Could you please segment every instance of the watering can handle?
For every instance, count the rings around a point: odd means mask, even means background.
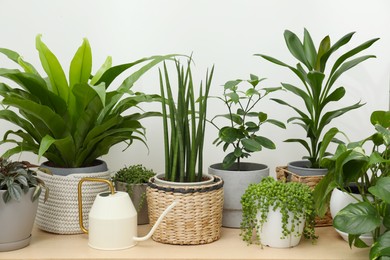
[[[113,186],[112,182],[106,179],[99,178],[85,177],[80,180],[78,184],[78,198],[79,218],[79,224],[81,229],[84,233],[88,234],[88,230],[84,227],[83,221],[82,204],[82,184],[86,181],[95,182],[99,182],[108,184],[111,192],[111,194],[115,194],[114,186]]]
[[[172,209],[174,207],[178,204],[178,201],[173,201],[171,205],[167,207],[164,211],[159,217],[152,228],[146,236],[142,237],[133,237],[134,241],[144,241],[150,238],[153,234],[163,219]]]

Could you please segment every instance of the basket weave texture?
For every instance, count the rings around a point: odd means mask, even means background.
[[[202,186],[192,186],[178,187],[155,185],[153,177],[149,181],[147,191],[147,198],[150,224],[153,225],[161,214],[173,201],[179,202],[165,217],[156,230],[152,237],[154,241],[168,244],[189,245],[196,245],[210,243],[219,239],[221,234],[223,203],[223,179],[214,175],[215,179],[213,183]]]
[[[58,234],[78,234],[82,233],[79,225],[78,196],[78,184],[81,179],[85,177],[89,177],[109,179],[111,174],[108,171],[96,173],[80,174],[71,174],[66,176],[52,175],[37,171],[37,175],[44,181],[49,190],[49,199],[44,203],[44,193],[43,191],[39,198],[39,204],[35,222],[38,227],[39,228],[45,231]],[[83,212],[84,226],[88,228],[88,215],[94,201],[98,193],[108,191],[108,186],[103,183],[87,182],[82,186],[83,204]]]
[[[301,176],[287,170],[287,166],[279,166],[277,167],[276,168],[276,176],[278,180],[297,182],[302,183],[308,185],[312,190],[318,184],[323,177],[323,175],[311,176]],[[324,226],[328,226],[332,225],[332,219],[329,207],[324,217],[320,218],[321,217],[316,217],[316,226],[319,227]]]

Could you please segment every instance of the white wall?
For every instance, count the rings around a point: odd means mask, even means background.
[[[380,41],[374,44],[366,53],[377,55],[377,59],[371,59],[350,71],[340,78],[339,85],[346,86],[348,98],[343,99],[344,105],[361,100],[367,103],[364,107],[345,115],[333,123],[355,140],[362,138],[372,131],[368,120],[370,113],[377,109],[389,109],[390,46],[390,1],[386,0],[331,0],[325,1],[303,0],[274,0],[270,1],[230,0],[152,0],[105,0],[69,0],[65,1],[37,0],[0,0],[0,47],[10,48],[22,54],[25,59],[35,64],[39,62],[35,46],[35,36],[39,33],[43,34],[43,40],[57,56],[63,65],[67,67],[82,38],[87,37],[91,43],[96,71],[107,55],[111,55],[115,64],[131,61],[146,56],[171,53],[194,54],[198,78],[202,79],[207,67],[216,66],[213,94],[222,94],[222,86],[227,80],[248,77],[250,72],[269,79],[264,83],[268,86],[276,86],[281,82],[295,82],[289,71],[253,56],[256,52],[268,54],[286,61],[293,62],[284,44],[283,31],[289,29],[302,36],[304,27],[308,28],[317,44],[327,33],[335,41],[348,32],[357,31],[348,49],[371,38],[380,37]],[[148,120],[143,122],[147,128],[149,155],[146,148],[137,143],[123,153],[124,145],[116,145],[105,158],[113,171],[125,165],[141,163],[158,171],[163,171],[163,162],[161,124],[159,119]],[[251,160],[268,164],[273,172],[274,167],[295,159],[300,159],[304,152],[299,146],[282,142],[286,138],[303,136],[299,128],[289,125],[287,130],[280,130],[273,127],[265,128],[262,134],[274,140],[277,146],[275,151],[265,150],[252,156]],[[215,147],[211,144],[216,136],[216,130],[209,126],[206,138],[205,155],[205,169],[210,163],[220,162],[224,155],[220,147]],[[270,117],[285,121],[293,112],[272,102],[266,102],[258,108],[268,112]],[[153,71],[139,81],[135,89],[147,92],[158,92],[157,74]],[[223,105],[213,100],[210,104],[209,119],[216,114],[225,112]],[[0,124],[0,136],[12,126],[3,121]],[[11,65],[4,57],[0,57],[0,67]],[[36,161],[36,157],[30,154],[23,154],[21,158]],[[291,98],[291,95],[280,94],[280,97]]]

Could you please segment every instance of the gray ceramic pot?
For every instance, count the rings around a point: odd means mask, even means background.
[[[222,225],[225,227],[239,228],[242,220],[242,207],[240,202],[241,198],[250,183],[258,183],[265,177],[269,176],[269,169],[267,165],[255,163],[241,163],[241,169],[239,172],[235,163],[230,169],[224,170],[222,168],[222,163],[213,164],[208,169],[208,173],[211,174],[216,175],[222,178],[224,182],[224,204]]]
[[[300,176],[314,176],[325,175],[328,171],[327,169],[321,168],[310,168],[310,161],[306,160],[302,160],[300,161],[295,161],[288,163],[287,168],[287,170],[296,174]]]
[[[38,200],[33,201],[32,203],[31,199],[34,189],[35,188],[31,188],[27,194],[23,194],[20,201],[11,200],[6,205],[2,198],[4,190],[0,190],[0,225],[1,229],[0,234],[0,251],[9,251],[19,249],[28,246],[30,242],[31,237],[31,233],[36,215],[38,204]]]

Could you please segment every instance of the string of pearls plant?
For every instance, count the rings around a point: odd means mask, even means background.
[[[305,225],[303,233],[304,237],[314,241],[317,239],[314,228],[315,224],[315,216],[314,203],[311,189],[307,185],[296,182],[285,182],[277,181],[271,177],[266,177],[259,183],[249,185],[242,197],[241,202],[243,210],[243,219],[241,223],[241,235],[243,240],[250,244],[254,242],[261,245],[261,238],[258,231],[254,236],[254,230],[260,230],[266,221],[270,209],[275,210],[279,208],[282,215],[282,221],[283,233],[281,239],[284,239],[291,234],[299,236],[299,231],[295,229],[296,223],[299,223],[302,216],[304,217]],[[288,216],[290,211],[293,217]],[[293,223],[290,226],[289,222]]]

